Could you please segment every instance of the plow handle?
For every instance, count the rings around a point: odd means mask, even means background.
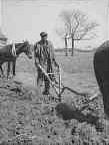
[[[38,64],[38,66],[47,78],[52,86],[55,90],[56,93],[59,97],[59,94],[54,84],[49,77],[49,75],[48,74],[40,64]]]

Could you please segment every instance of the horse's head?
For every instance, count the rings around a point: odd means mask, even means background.
[[[29,59],[32,59],[32,51],[31,46],[28,41],[24,41],[24,49],[23,49],[25,54],[27,55]]]

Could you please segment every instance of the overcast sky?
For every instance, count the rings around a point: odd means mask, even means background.
[[[82,1],[76,0],[2,0],[2,27],[3,31],[11,41],[11,39],[19,41],[23,39],[27,39],[31,41],[32,42],[38,41],[40,39],[40,35],[39,35],[41,31],[47,31],[49,35],[48,35],[50,40],[52,41],[55,47],[63,47],[64,43],[63,42],[57,35],[55,32],[56,25],[59,24],[59,15],[62,10],[66,9],[71,10],[69,9],[77,8],[79,9],[88,15],[91,20],[96,20],[100,25],[97,32],[98,35],[96,39],[88,42],[83,42],[76,44],[79,46],[84,46],[89,45],[94,47],[95,46],[101,44],[104,40],[108,39],[107,32],[107,8],[108,0],[80,0]]]

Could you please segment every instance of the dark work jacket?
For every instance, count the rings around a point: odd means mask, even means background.
[[[40,64],[47,72],[51,72],[50,71],[52,72],[52,64],[55,63],[55,58],[54,49],[52,43],[50,41],[46,41],[46,42],[44,45],[41,39],[40,41],[35,44],[34,50],[35,62]]]

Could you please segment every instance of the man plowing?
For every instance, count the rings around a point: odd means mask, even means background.
[[[50,85],[50,83],[48,79],[44,74],[38,65],[39,65],[43,68],[44,68],[47,73],[52,73],[53,71],[53,66],[54,64],[57,68],[58,64],[56,62],[55,57],[54,50],[53,46],[51,42],[47,40],[47,36],[48,36],[46,32],[42,32],[40,33],[41,39],[41,40],[35,44],[34,50],[35,64],[36,68],[37,66],[37,74],[38,72],[37,79],[37,84],[39,88],[42,84],[44,80],[45,84],[45,90],[43,92],[44,95],[49,95]],[[49,75],[51,79],[53,79],[53,75],[51,74]]]

